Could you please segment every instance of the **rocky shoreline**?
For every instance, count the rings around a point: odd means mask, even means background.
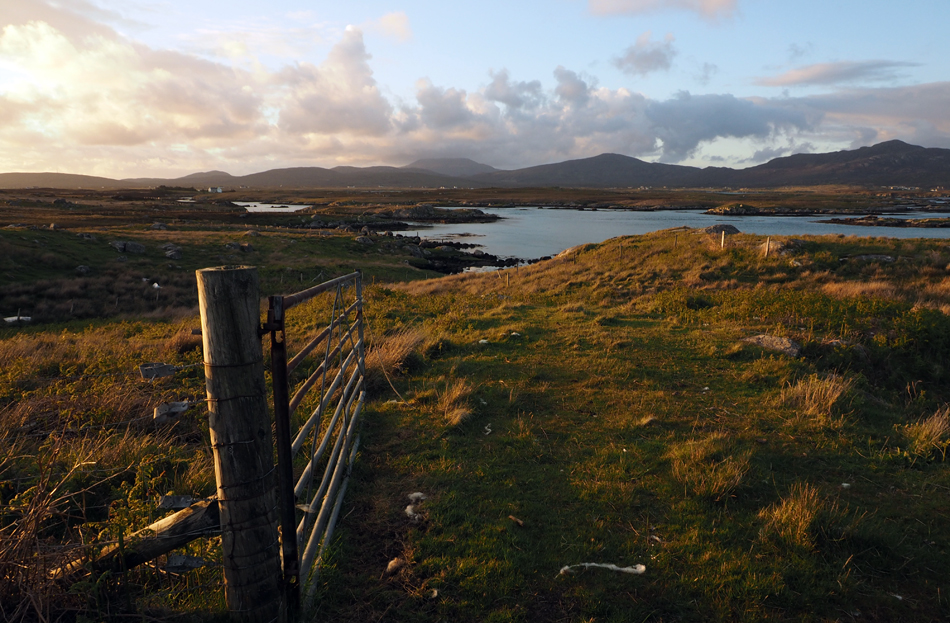
[[[916,228],[945,228],[950,227],[950,218],[938,218],[904,219],[881,217],[871,215],[853,218],[833,218],[820,221],[822,223],[857,226],[874,227],[893,227]]]

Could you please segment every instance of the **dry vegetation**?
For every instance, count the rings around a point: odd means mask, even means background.
[[[371,264],[379,280],[367,288],[367,385],[372,393],[364,439],[338,532],[321,577],[315,617],[338,621],[833,620],[846,619],[941,621],[950,611],[944,561],[950,542],[943,494],[950,488],[945,452],[950,444],[950,287],[950,251],[940,241],[821,238],[781,242],[766,259],[758,236],[732,235],[721,250],[720,237],[679,230],[583,245],[550,260],[518,269],[397,284],[406,268],[332,240],[323,247],[299,237],[303,254],[288,253],[290,232],[265,232],[258,252],[301,264],[261,269],[272,292],[299,286],[304,263],[326,271],[346,262]],[[199,497],[213,494],[214,482],[205,411],[196,407],[165,427],[153,423],[150,412],[160,402],[202,399],[204,389],[196,319],[189,304],[163,306],[149,318],[135,308],[101,318],[4,329],[0,339],[0,614],[10,623],[178,618],[212,619],[221,614],[218,540],[197,540],[185,552],[211,563],[193,571],[168,573],[161,562],[128,573],[51,581],[46,571],[79,552],[90,554],[158,517],[157,500],[169,493]],[[802,347],[796,358],[741,342],[759,333],[791,338]],[[560,576],[562,566],[590,562],[647,567],[639,576],[598,569]],[[181,366],[174,376],[147,382],[138,377],[137,365],[151,360]],[[67,292],[98,310],[105,283]],[[406,520],[406,495],[419,491],[428,495],[415,522]],[[314,309],[295,329],[317,330],[326,322]],[[298,383],[317,366],[308,361],[292,381]],[[384,573],[394,557],[406,562],[396,572]]]

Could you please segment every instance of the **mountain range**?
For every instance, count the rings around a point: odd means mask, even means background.
[[[394,188],[445,187],[449,188],[526,187],[587,187],[591,188],[684,187],[765,187],[827,185],[937,187],[950,187],[950,149],[926,148],[893,140],[868,147],[821,154],[799,154],[774,159],[764,164],[744,169],[717,167],[702,168],[647,162],[629,156],[610,154],[513,170],[501,170],[464,158],[418,160],[404,167],[379,166],[359,167],[342,166],[333,168],[305,167],[275,169],[243,176],[234,176],[222,171],[201,172],[174,179],[148,178],[116,179],[60,173],[0,173],[0,188],[141,188],[157,186],[247,188]]]

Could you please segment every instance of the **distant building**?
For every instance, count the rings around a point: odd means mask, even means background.
[[[222,193],[223,191],[222,187],[209,187],[208,190],[209,193]]]

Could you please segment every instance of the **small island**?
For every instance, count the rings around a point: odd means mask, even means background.
[[[950,218],[936,218],[904,219],[898,218],[880,217],[872,215],[853,218],[835,218],[819,221],[823,223],[858,226],[875,227],[934,228],[941,228],[950,227]]]

